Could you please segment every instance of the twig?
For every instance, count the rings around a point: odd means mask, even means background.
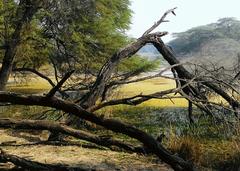
[[[42,78],[48,81],[49,84],[54,87],[55,85],[51,79],[38,71],[35,69],[31,68],[27,68],[23,67],[24,68],[15,68],[11,71],[16,72],[30,72],[37,75]]]
[[[11,71],[16,72],[30,72],[38,76],[43,79],[44,79],[53,87],[55,87],[56,86],[54,82],[48,77],[42,73],[38,71],[37,70],[32,68],[27,68],[24,67],[20,68],[15,68]],[[58,90],[58,91],[62,96],[66,96],[66,97],[68,96],[65,92]]]

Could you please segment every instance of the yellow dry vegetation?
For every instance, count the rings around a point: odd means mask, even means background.
[[[165,90],[175,88],[175,81],[170,79],[160,78],[156,78],[154,79],[146,80],[141,82],[133,83],[122,86],[115,95],[119,98],[124,97],[129,97],[140,94],[148,95],[149,94]],[[47,81],[37,77],[28,77],[27,80],[22,80],[24,81],[12,84],[9,84],[7,87],[8,90],[16,92],[33,94],[34,93],[42,93],[48,91],[51,87]],[[155,99],[147,101],[140,105],[141,106],[163,107],[186,107],[188,102],[184,99],[180,98],[174,98],[170,100],[168,99]],[[174,96],[178,96],[180,95],[176,95]]]
[[[176,87],[175,82],[175,81],[171,79],[161,78],[156,78],[152,79],[139,82],[133,83],[128,84],[121,87],[118,90],[114,95],[114,98],[118,98],[129,97],[141,94],[146,95],[165,90],[171,89]],[[9,79],[11,80],[9,81],[14,83],[8,85],[7,88],[8,90],[21,93],[26,93],[30,94],[47,92],[51,87],[49,83],[45,80],[37,77],[27,77],[27,79],[23,79],[22,81],[14,82],[13,78]],[[187,100],[186,100],[182,98],[173,98],[169,99],[155,99],[149,100],[145,102],[138,106],[159,107],[186,107],[187,105]],[[222,98],[212,95],[213,96],[209,97],[211,102],[218,103],[223,105],[227,105],[225,100]],[[180,96],[178,94],[173,96],[173,94],[168,97]]]
[[[20,93],[29,93],[27,94],[41,93],[46,91],[50,89],[51,87],[49,83],[45,80],[38,77],[27,77],[26,79],[22,79],[17,81],[17,82],[12,78],[10,78],[9,82],[11,83],[7,85],[7,90]]]
[[[135,95],[142,94],[146,95],[157,92],[174,88],[176,87],[175,81],[170,79],[160,78],[156,78],[154,79],[148,80],[140,82],[128,84],[129,85],[124,85],[124,86],[120,88],[120,92],[121,96],[128,97],[134,96]],[[147,101],[140,105],[141,106],[163,107],[185,107],[187,106],[187,102],[185,99],[181,98],[172,98],[171,100],[167,99],[155,99]],[[171,97],[175,97],[172,94]],[[175,96],[179,96],[178,94]]]

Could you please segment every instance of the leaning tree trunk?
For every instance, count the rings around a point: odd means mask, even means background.
[[[82,98],[81,102],[81,106],[82,106],[87,109],[88,108],[95,105],[96,101],[102,96],[106,86],[113,72],[120,62],[124,59],[130,57],[136,53],[141,48],[152,40],[152,41],[157,37],[161,37],[167,34],[167,32],[157,32],[159,33],[148,34],[141,37],[135,42],[122,49],[116,53],[104,64],[99,73],[96,80],[89,93],[88,93]]]
[[[175,65],[180,63],[176,58],[172,50],[167,46],[166,46],[160,38],[158,38],[151,42],[159,52],[160,53],[161,53],[164,59],[171,65]],[[201,79],[196,79],[196,81],[200,81],[204,85],[212,90],[223,98],[231,105],[234,110],[236,110],[240,107],[240,103],[229,95],[229,94],[215,84],[207,81],[200,78]],[[181,65],[179,65],[174,68],[177,73],[179,78],[183,79],[187,79],[189,80],[195,77],[188,71]]]
[[[13,61],[16,51],[16,47],[10,48],[12,47],[8,47],[6,50],[3,60],[2,65],[2,67],[0,71],[0,90],[5,90],[6,85],[8,81],[12,68]]]

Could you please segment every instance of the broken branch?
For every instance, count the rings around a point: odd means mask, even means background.
[[[69,80],[69,77],[76,71],[73,70],[69,72],[64,75],[64,76],[56,86],[52,88],[46,96],[46,97],[50,97],[54,96],[57,91],[59,91],[62,86],[67,80],[68,78]]]

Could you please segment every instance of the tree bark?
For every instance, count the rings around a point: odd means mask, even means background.
[[[193,109],[193,104],[189,99],[188,102],[188,116],[190,124],[194,124],[194,120],[192,115]]]
[[[5,163],[10,162],[14,164],[16,166],[22,168],[18,170],[27,170],[42,171],[60,171],[75,170],[85,170],[87,169],[77,168],[71,168],[70,166],[58,164],[54,165],[55,164],[47,164],[41,163],[34,161],[28,160],[24,158],[16,156],[17,155],[8,154],[3,151],[0,148],[0,163]],[[17,170],[19,169],[15,169]]]

